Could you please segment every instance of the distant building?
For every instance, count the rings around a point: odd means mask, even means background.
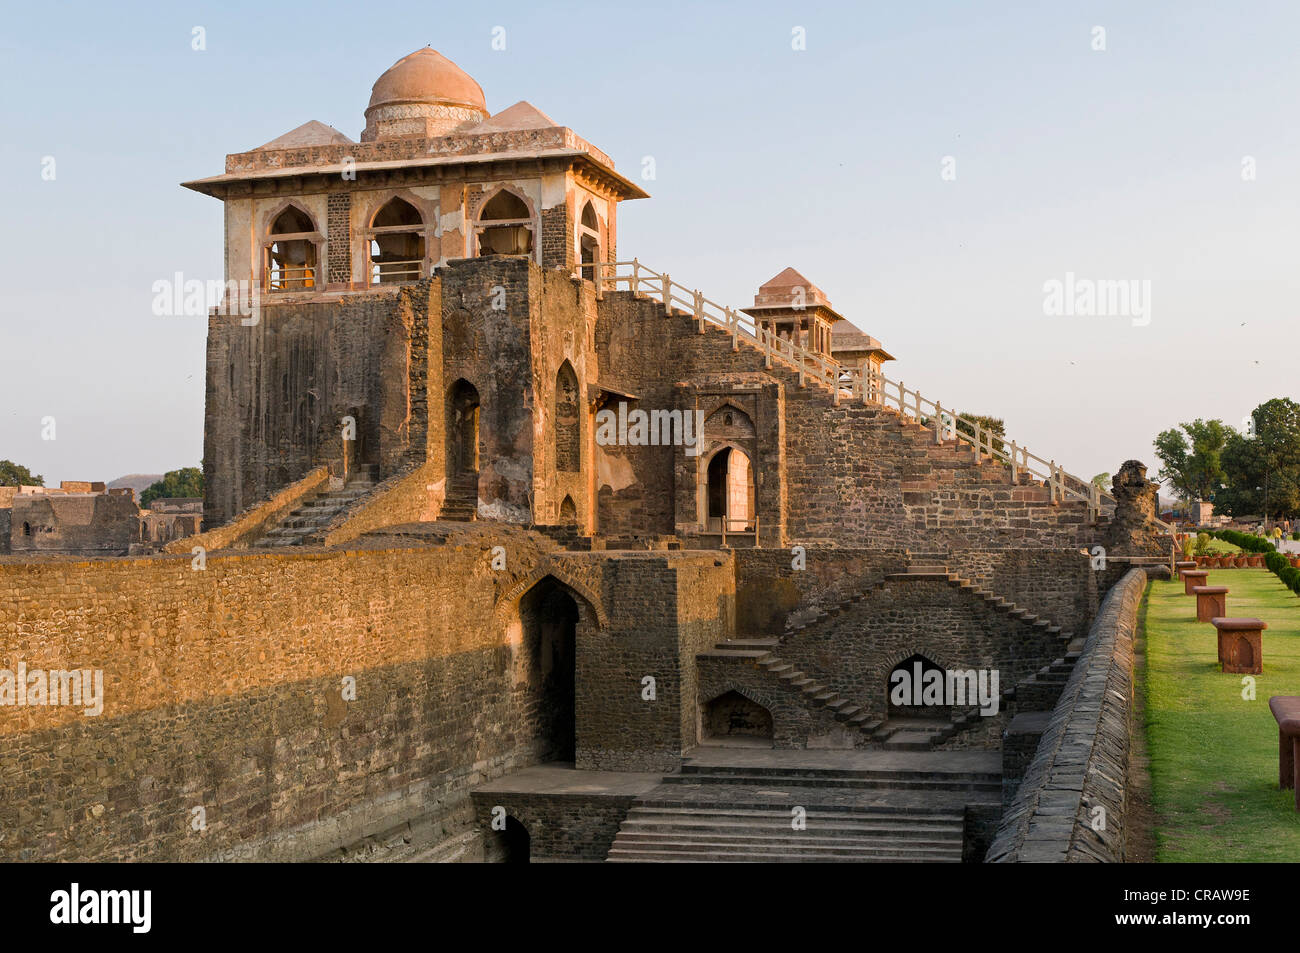
[[[179,499],[155,500],[151,510],[140,510],[129,487],[110,489],[101,481],[62,481],[58,488],[36,486],[0,487],[0,552],[14,555],[47,554],[91,556],[118,556],[152,552],[168,541],[199,532],[203,500]]]

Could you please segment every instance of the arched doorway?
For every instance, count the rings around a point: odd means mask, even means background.
[[[559,581],[549,576],[536,584],[520,601],[520,616],[523,624],[522,643],[519,648],[524,690],[528,695],[526,706],[534,715],[542,761],[574,761],[576,753],[576,722],[575,711],[577,634],[580,612],[577,600]]]
[[[576,524],[577,520],[576,506],[571,496],[566,494],[560,506],[559,515],[560,523],[566,525]]]
[[[506,815],[504,829],[500,830],[491,830],[485,841],[485,860],[489,862],[510,863],[529,863],[531,852],[531,838],[526,826],[512,815]]]
[[[731,690],[713,699],[704,706],[702,724],[702,741],[719,744],[760,747],[771,747],[773,739],[773,717],[768,709],[735,690]]]
[[[569,361],[565,360],[561,365],[556,377],[554,420],[556,469],[562,472],[580,472],[581,464],[580,390],[577,375]]]
[[[945,670],[927,657],[917,653],[900,662],[891,670],[886,684],[887,710],[890,719],[922,719],[944,721],[950,720],[950,708],[945,702]]]
[[[749,457],[742,451],[733,447],[723,447],[710,459],[707,470],[707,527],[710,532],[732,532],[741,532],[752,528],[754,515],[754,499],[752,469]]]
[[[465,379],[459,379],[450,387],[446,402],[446,422],[445,435],[447,486],[442,518],[465,521],[475,519],[478,506],[480,403],[477,389]]]

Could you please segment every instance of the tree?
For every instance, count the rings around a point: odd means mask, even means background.
[[[1289,486],[1300,480],[1300,436],[1300,404],[1286,398],[1275,398],[1258,406],[1251,414],[1260,458],[1264,464],[1262,511],[1266,519],[1271,515],[1287,515],[1296,512],[1294,501],[1277,499],[1278,506],[1274,506],[1270,500],[1270,491],[1275,484],[1278,495],[1287,492]]]
[[[1004,420],[990,416],[974,414],[957,414],[958,418],[966,418],[957,420],[957,430],[966,435],[974,442],[976,434],[973,426],[964,421],[971,420],[980,427],[979,443],[981,447],[992,447],[995,451],[1004,452],[1005,425]]]
[[[203,497],[203,474],[200,468],[183,468],[178,470],[165,472],[163,479],[154,483],[141,493],[140,507],[145,508],[155,499],[197,497]]]
[[[1222,456],[1226,484],[1215,496],[1216,510],[1231,516],[1263,516],[1267,517],[1290,516],[1300,512],[1300,466],[1293,465],[1270,472],[1269,449],[1278,445],[1274,438],[1268,446],[1257,438],[1233,432],[1230,436]]]
[[[1113,481],[1111,473],[1107,472],[1102,472],[1093,476],[1090,482],[1095,485],[1100,489],[1108,492]]]
[[[44,478],[40,475],[33,475],[27,467],[21,466],[9,460],[0,460],[0,486],[44,486]]]
[[[1199,418],[1189,423],[1181,423],[1178,428],[1162,431],[1155,440],[1156,454],[1163,465],[1159,472],[1160,478],[1169,484],[1176,494],[1185,501],[1209,500],[1224,481],[1222,454],[1232,429],[1219,420],[1206,421]]]

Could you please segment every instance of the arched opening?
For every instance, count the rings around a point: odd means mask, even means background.
[[[773,739],[773,717],[768,709],[738,692],[733,690],[715,698],[706,704],[703,715],[702,740],[718,744],[741,746],[771,747]]]
[[[479,468],[479,431],[480,403],[477,389],[465,379],[458,379],[449,390],[446,405],[447,420],[445,433],[447,478],[446,509],[456,511],[457,517],[472,521],[477,512]]]
[[[479,468],[479,396],[476,388],[466,380],[460,379],[451,386],[447,403],[448,413],[448,436],[447,459],[449,471],[458,476],[477,475]]]
[[[531,852],[531,838],[526,826],[512,815],[506,815],[502,829],[491,826],[484,840],[484,861],[491,863],[529,863]],[[495,825],[496,821],[495,816],[490,824]]]
[[[501,842],[503,856],[502,861],[508,863],[530,863],[531,839],[525,826],[512,816],[507,816],[505,824],[505,829],[502,833]]]
[[[524,687],[530,696],[528,708],[533,712],[542,761],[574,761],[576,752],[575,690],[576,686],[576,637],[580,614],[578,603],[568,589],[549,575],[536,584],[520,601],[520,615],[523,630],[520,651]]]
[[[479,216],[478,241],[478,255],[530,255],[534,246],[532,217],[525,202],[512,192],[501,190],[484,204]]]
[[[419,212],[410,202],[395,196],[376,213],[371,223],[370,237],[370,279],[372,284],[394,283],[416,281],[423,276],[426,244],[423,232],[424,222]]]
[[[22,535],[25,537],[30,537],[32,534],[30,523],[25,520],[22,524]]]
[[[571,496],[566,494],[560,506],[559,514],[560,522],[566,525],[576,524],[577,520],[576,506]]]
[[[271,224],[265,249],[265,272],[264,287],[269,291],[298,291],[312,289],[316,284],[317,255],[315,226],[309,215],[297,206],[291,205],[278,214]]]
[[[577,375],[570,362],[565,360],[557,373],[555,392],[555,446],[556,468],[562,472],[580,472],[580,444],[581,440],[579,386]]]
[[[1254,668],[1254,654],[1252,646],[1249,640],[1243,637],[1238,637],[1235,653],[1235,664],[1238,669],[1249,670]]]
[[[579,228],[579,259],[582,265],[586,266],[581,271],[583,277],[595,279],[594,263],[600,260],[600,236],[598,219],[593,205],[589,200],[584,206],[580,217]]]
[[[754,500],[752,472],[749,457],[740,449],[725,446],[710,459],[707,470],[707,525],[710,532],[721,532],[725,526],[726,532],[739,532],[753,528]]]
[[[889,719],[921,719],[946,721],[950,719],[950,708],[945,702],[945,670],[928,658],[918,653],[898,663],[890,672],[886,686]]]

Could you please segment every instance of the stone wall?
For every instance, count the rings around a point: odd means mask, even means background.
[[[1133,724],[1134,678],[1134,648],[1138,609],[1148,576],[1140,569],[1132,569],[1107,594],[1081,654],[1055,708],[986,858],[989,862],[1038,862],[1125,861],[1126,853],[1129,761],[1132,732],[1141,728]],[[1014,775],[1018,762],[1007,766]]]
[[[322,295],[316,300],[285,302],[265,297],[257,324],[245,326],[241,317],[214,315],[209,319],[204,447],[205,527],[216,527],[324,463],[342,464],[345,452],[351,464],[377,464],[381,477],[428,458],[427,417],[440,409],[424,406],[430,352],[440,352],[441,322],[428,322],[429,313],[441,314],[439,279],[435,278],[393,291],[346,296]],[[356,420],[356,440],[344,447],[342,421],[349,416]]]
[[[796,555],[791,548],[736,550],[738,633],[751,636],[781,634],[789,620],[803,618],[881,582],[887,573],[904,571],[920,559],[904,551],[815,546],[803,548],[801,569],[793,568]],[[948,553],[942,558],[949,569],[1076,635],[1085,633],[1106,590],[1127,570],[1127,562],[1108,560],[1105,571],[1093,570],[1090,558],[1075,550],[1006,549],[1002,550],[967,550]]]
[[[543,555],[531,534],[498,527],[492,538],[508,538],[512,569],[491,572],[487,540],[474,534],[438,547],[309,551],[289,555],[209,555],[206,571],[192,571],[189,557],[38,563],[0,559],[0,667],[100,669],[104,680],[103,713],[95,717],[68,706],[0,706],[0,857],[7,860],[195,860],[244,844],[253,856],[301,859],[322,854],[371,827],[458,809],[470,786],[538,759],[535,687],[519,682],[497,601],[534,572]],[[356,679],[356,700],[342,699],[344,676]]]
[[[670,771],[680,765],[683,749],[696,744],[698,729],[695,710],[697,681],[695,653],[729,636],[732,627],[734,570],[724,554],[692,552],[670,553],[628,553],[609,554],[557,554],[553,561],[567,567],[599,569],[603,602],[610,610],[608,627],[589,633],[578,654],[578,768],[613,770]],[[647,697],[646,677],[654,679],[654,699]]]
[[[505,808],[508,815],[522,823],[529,835],[531,861],[604,861],[637,794],[589,796],[578,794],[506,793],[476,793],[473,797],[478,828],[484,833],[486,861],[502,860],[501,849],[495,843],[499,836],[492,832],[492,810],[499,806]]]

